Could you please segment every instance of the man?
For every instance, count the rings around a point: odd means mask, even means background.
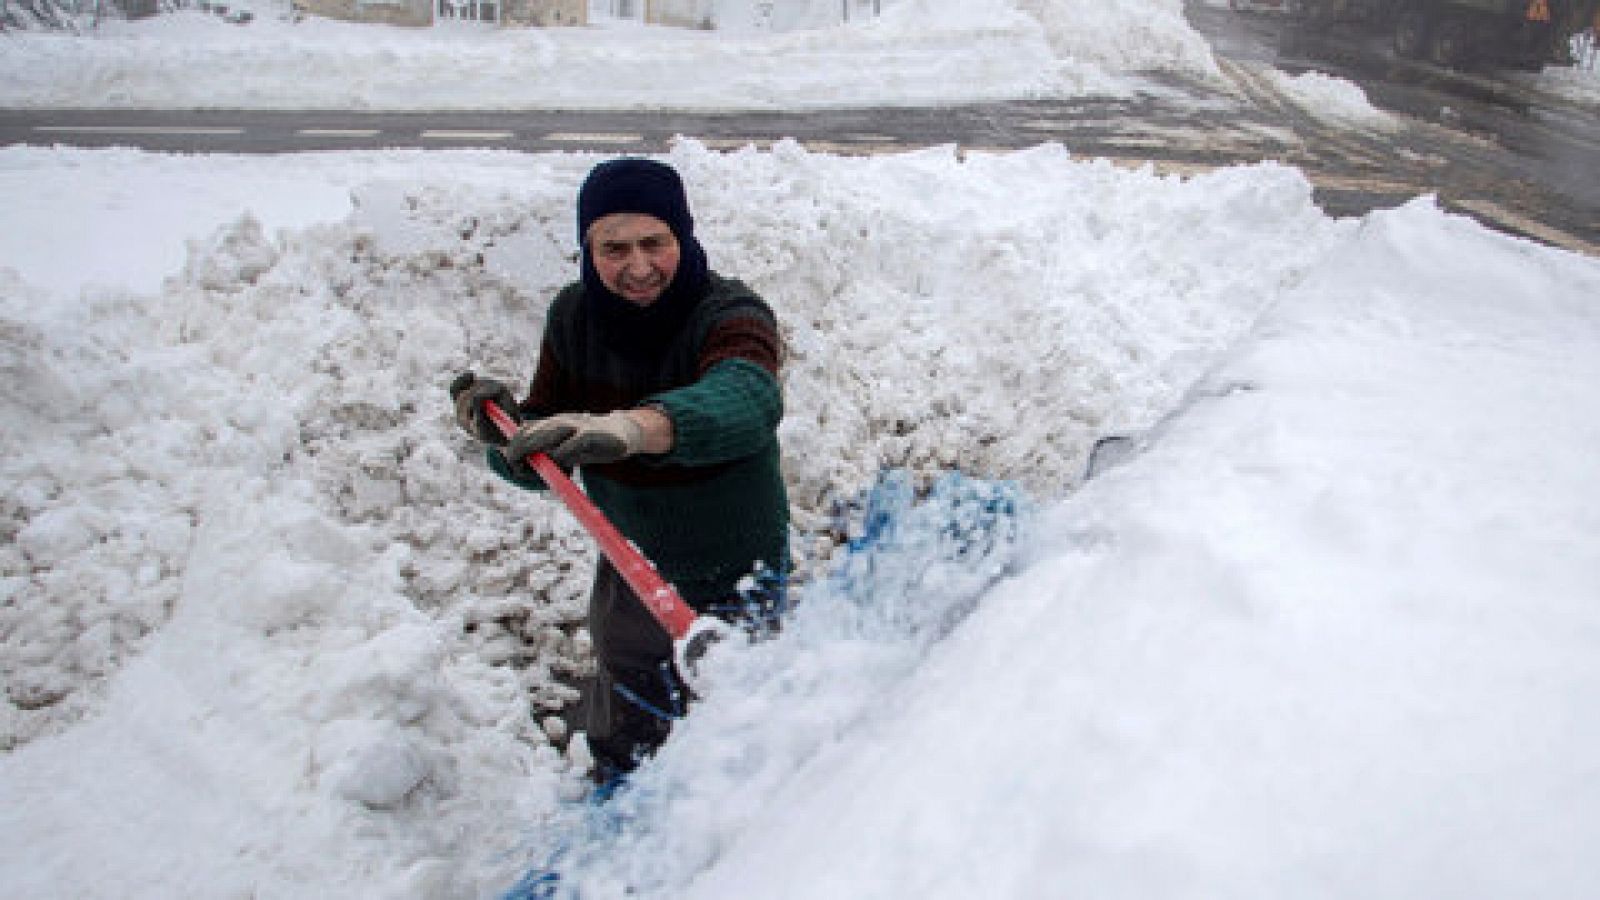
[[[783,411],[779,382],[780,340],[773,312],[749,287],[713,272],[696,237],[682,181],[669,165],[626,157],[593,168],[578,196],[578,234],[582,250],[582,279],[561,290],[549,308],[531,391],[519,404],[504,383],[462,375],[452,387],[458,423],[489,444],[489,464],[499,475],[531,490],[544,487],[524,461],[529,453],[546,452],[565,469],[577,467],[590,498],[696,610],[734,620],[745,606],[738,583],[761,569],[781,576],[787,565],[788,504],[780,470],[776,429]],[[666,738],[673,720],[686,712],[687,693],[673,665],[670,638],[603,556],[590,597],[589,624],[598,670],[589,690],[587,732],[598,781],[629,771]],[[492,400],[522,421],[511,441],[503,442],[481,411],[484,400]]]

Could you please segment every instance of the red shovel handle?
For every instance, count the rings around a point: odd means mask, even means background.
[[[685,637],[698,615],[659,574],[652,565],[615,527],[593,503],[546,453],[528,455],[527,461],[599,545],[602,552],[649,610],[675,641]],[[483,407],[502,435],[508,439],[515,433],[518,424],[493,401],[484,401]]]

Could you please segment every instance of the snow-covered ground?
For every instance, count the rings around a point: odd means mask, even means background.
[[[578,772],[552,739],[566,671],[582,660],[581,612],[593,550],[561,508],[497,482],[449,421],[444,386],[461,367],[527,378],[544,302],[573,272],[573,192],[595,157],[475,151],[202,157],[42,148],[0,149],[0,677],[0,886],[19,897],[490,897],[562,843],[566,880],[593,896],[1020,897],[1589,897],[1600,891],[1600,725],[1600,466],[1600,262],[1488,232],[1423,200],[1357,220],[1329,220],[1296,170],[1264,163],[1181,180],[1074,158],[1060,147],[963,158],[946,148],[863,160],[814,154],[790,144],[723,155],[688,140],[667,157],[684,172],[713,264],[756,285],[778,310],[789,346],[784,460],[812,586],[781,640],[718,648],[702,705],[614,808],[632,818],[619,832],[569,821]],[[862,594],[833,590],[821,531],[885,467],[1015,481],[1033,505],[1002,578],[928,556],[940,532],[907,526]],[[1003,41],[1132,89],[1125,63],[1051,41],[1073,5],[1022,2]],[[1139,453],[1090,482],[1079,478],[1096,436],[1155,427]],[[801,57],[819,85],[861,70],[843,57]],[[717,40],[672,36],[660,43],[722,66]],[[904,2],[955,22],[976,5]],[[959,99],[983,88],[935,79],[921,89]],[[50,58],[37,83],[67,81],[64,57]],[[634,54],[654,54],[655,36],[629,32]],[[807,38],[819,48],[860,39],[844,32]],[[295,96],[287,74],[261,94]]]
[[[1571,100],[1594,109],[1600,109],[1600,66],[1596,62],[1592,43],[1581,65],[1558,67],[1548,67],[1534,79],[1539,85]]]
[[[477,109],[800,109],[841,106],[887,107],[1161,90],[1137,75],[1157,71],[1202,81],[1220,78],[1206,41],[1186,24],[1180,0],[884,0],[879,18],[856,18],[842,26],[772,31],[746,27],[765,4],[726,0],[718,32],[650,27],[597,14],[589,28],[501,28],[487,23],[447,22],[425,29],[352,24],[316,18],[293,19],[284,0],[249,0],[254,20],[242,26],[196,10],[135,22],[108,19],[83,34],[8,33],[0,64],[0,102],[7,107],[428,110]],[[1600,76],[1591,59],[1585,67],[1551,67],[1534,79],[1545,88],[1593,106],[1600,101]],[[1366,104],[1358,88],[1284,79],[1288,95],[1314,107],[1354,91],[1358,108]]]
[[[1122,93],[1136,86],[1122,72],[1165,69],[1203,78],[1216,70],[1207,45],[1184,21],[1179,0],[1021,0],[885,0],[882,16],[837,27],[775,33],[742,29],[711,31],[662,28],[603,18],[591,28],[520,29],[465,22],[414,30],[307,18],[296,23],[267,3],[257,3],[258,19],[243,27],[197,11],[138,22],[107,21],[85,37],[38,33],[9,35],[0,62],[0,97],[7,106],[115,108],[320,109],[797,109],[833,106],[907,106],[1081,93]]]

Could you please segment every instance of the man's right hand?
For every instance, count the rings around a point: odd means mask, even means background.
[[[484,412],[483,405],[485,401],[492,401],[514,419],[518,418],[516,401],[510,389],[500,381],[488,378],[477,378],[473,372],[464,372],[453,380],[449,388],[454,406],[456,423],[467,433],[483,441],[497,445],[505,445],[506,439]]]

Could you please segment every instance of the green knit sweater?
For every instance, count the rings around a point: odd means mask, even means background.
[[[615,464],[586,467],[580,474],[587,493],[624,536],[631,540],[692,605],[702,606],[731,596],[738,579],[763,565],[779,571],[787,565],[788,504],[780,469],[776,429],[783,413],[779,382],[780,342],[772,310],[744,284],[712,274],[709,289],[674,331],[645,349],[613,345],[583,302],[582,283],[571,284],[555,298],[548,313],[538,368],[527,399],[518,405],[524,419],[575,410],[596,413],[653,404],[671,418],[675,443],[667,454],[635,457]],[[544,488],[538,479],[518,479],[495,447],[488,458],[496,472],[527,489]]]

